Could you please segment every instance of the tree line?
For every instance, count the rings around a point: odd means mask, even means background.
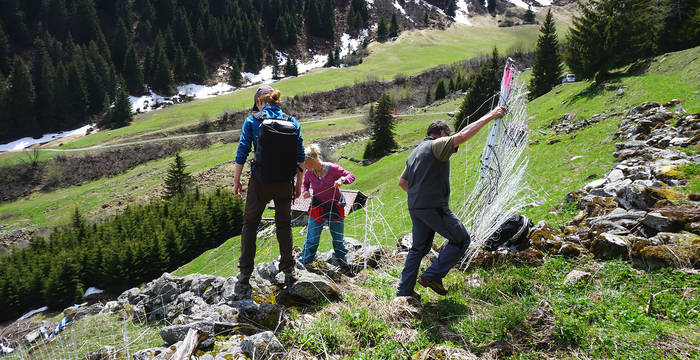
[[[125,106],[116,106],[120,96],[144,94],[147,83],[151,90],[166,95],[174,93],[176,83],[193,82],[203,84],[208,78],[207,62],[229,58],[232,71],[258,72],[266,63],[272,65],[276,59],[275,50],[295,47],[302,32],[334,42],[336,3],[332,0],[206,0],[202,1],[164,0],[0,0],[0,141],[12,140],[21,136],[38,136],[45,132],[69,129],[89,121],[103,120],[103,127],[120,127],[132,120],[124,115]],[[340,5],[347,16],[351,29],[360,29],[368,26],[369,14],[366,0],[353,0],[350,5]],[[231,74],[232,81],[240,83],[240,76]]]
[[[157,277],[165,271],[171,271],[181,265],[190,261],[205,250],[218,246],[227,239],[240,233],[242,222],[242,202],[229,191],[221,190],[208,195],[201,195],[198,190],[193,193],[134,207],[129,207],[113,219],[99,224],[90,224],[76,208],[69,224],[56,227],[48,238],[34,236],[29,247],[11,253],[0,258],[0,321],[12,319],[31,309],[46,305],[52,309],[59,310],[82,299],[83,291],[89,286],[95,286],[113,293],[117,293]]]

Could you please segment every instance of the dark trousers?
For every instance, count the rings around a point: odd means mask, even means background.
[[[413,239],[413,244],[407,256],[398,289],[399,294],[409,294],[413,291],[422,258],[429,252],[432,246],[436,231],[449,241],[440,253],[438,259],[423,273],[422,277],[427,280],[441,280],[449,271],[464,255],[470,243],[470,236],[462,223],[447,206],[441,208],[419,209],[409,209],[413,225],[412,233]]]
[[[276,234],[280,250],[280,257],[279,270],[283,272],[291,271],[294,267],[292,230],[291,229],[291,204],[293,196],[293,186],[292,182],[282,183],[263,183],[251,178],[246,196],[246,200],[241,238],[241,253],[238,264],[240,271],[239,280],[248,281],[254,269],[254,259],[256,251],[256,237],[262,214],[270,200],[274,200],[275,208],[275,216]]]

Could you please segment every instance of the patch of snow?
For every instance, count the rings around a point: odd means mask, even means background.
[[[89,303],[85,302],[80,304],[75,304],[67,308],[68,309],[78,309],[87,305]]]
[[[352,39],[349,34],[343,33],[341,40],[341,45],[340,50],[341,48],[340,56],[341,58],[345,56],[358,49],[362,43],[369,33],[369,29],[363,29],[359,34],[357,39]]]
[[[83,297],[87,297],[94,294],[99,294],[104,293],[104,290],[99,289],[95,287],[89,287],[85,292],[83,296]]]
[[[149,94],[139,97],[129,96],[130,101],[132,110],[133,113],[146,112],[161,108],[165,104],[172,104],[172,101],[164,97],[157,94],[149,89]]]
[[[468,14],[468,6],[465,0],[458,0],[456,4],[457,4],[457,8],[455,14],[455,19],[454,17],[455,22],[470,26],[471,26],[471,22],[469,21]]]
[[[2,343],[0,343],[0,352],[3,353],[11,353],[15,350],[14,349],[6,346]]]
[[[183,95],[192,96],[198,99],[208,98],[232,92],[236,88],[228,84],[220,82],[215,85],[211,86],[191,84],[179,86],[177,88],[179,95]]]
[[[45,134],[41,137],[37,139],[30,137],[25,137],[6,144],[0,144],[0,152],[10,152],[23,150],[35,144],[41,144],[62,138],[73,134],[85,135],[89,129],[93,128],[95,125],[86,125],[82,127],[74,130]]]
[[[302,63],[297,63],[298,73],[300,74],[305,73],[313,69],[317,68],[322,67],[327,63],[328,59],[328,55],[320,55],[316,54],[318,55],[314,55],[312,60],[308,62]]]
[[[49,310],[48,309],[47,305],[43,307],[34,310],[32,310],[21,316],[18,320],[23,320],[28,318],[34,315],[35,314]]]
[[[540,5],[545,6],[551,6],[552,2],[551,0],[536,0]]]
[[[366,2],[368,6],[369,8],[370,6],[370,8],[374,6],[374,0],[366,0]]]
[[[267,66],[262,68],[260,72],[256,74],[248,72],[241,72],[242,76],[247,79],[246,84],[267,83],[271,82],[273,76],[272,75],[273,71],[272,70],[272,66]]]
[[[528,4],[522,0],[509,0],[509,2],[517,6],[526,9],[530,8]],[[551,0],[542,0],[544,1],[534,0],[537,2],[541,5],[543,5],[547,6],[551,4]],[[537,12],[536,6],[535,8],[534,6],[531,8],[533,12]],[[548,3],[548,5],[545,5],[546,4],[544,3]]]

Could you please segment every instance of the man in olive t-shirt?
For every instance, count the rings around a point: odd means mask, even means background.
[[[470,244],[470,238],[465,227],[449,208],[449,195],[450,191],[449,176],[450,165],[448,160],[452,154],[456,153],[458,146],[470,139],[484,126],[492,120],[503,117],[506,111],[505,107],[498,107],[477,121],[467,126],[455,135],[450,136],[450,127],[443,121],[439,120],[430,124],[427,131],[427,136],[408,157],[405,168],[399,179],[398,185],[408,194],[408,206],[413,226],[413,244],[407,256],[396,296],[418,296],[414,289],[421,260],[430,251],[435,233],[439,233],[449,241],[440,253],[438,257],[417,281],[423,286],[430,288],[440,295],[448,294],[442,283],[442,279],[464,254]]]

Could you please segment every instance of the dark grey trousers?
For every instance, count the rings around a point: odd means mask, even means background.
[[[464,255],[470,243],[470,236],[462,223],[449,208],[446,206],[441,208],[419,209],[409,209],[413,225],[412,233],[413,237],[413,244],[407,256],[398,289],[398,294],[409,294],[413,291],[422,258],[429,252],[432,246],[436,231],[449,241],[440,253],[438,259],[423,273],[422,277],[427,280],[441,280],[449,271]]]
[[[275,200],[275,218],[276,234],[280,251],[279,271],[285,272],[293,269],[295,262],[293,258],[293,243],[291,225],[291,206],[293,195],[293,186],[292,182],[284,183],[263,183],[252,178],[249,182],[244,213],[244,220],[241,237],[241,253],[238,264],[240,271],[239,280],[247,281],[253,272],[256,247],[257,230],[260,223],[262,214],[270,200]]]

